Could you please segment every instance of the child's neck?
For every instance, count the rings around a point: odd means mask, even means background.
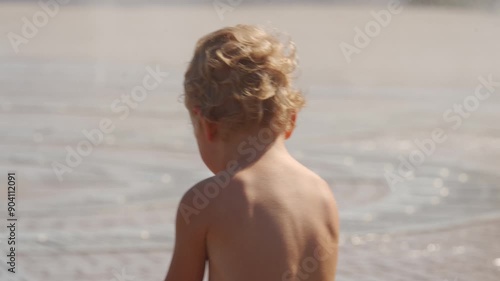
[[[217,173],[223,170],[227,170],[229,166],[236,164],[240,170],[253,164],[257,161],[266,158],[281,157],[289,155],[285,145],[285,140],[283,135],[279,135],[271,141],[262,135],[254,134],[248,134],[235,137],[233,137],[228,141],[220,143],[217,147],[217,151],[215,159],[213,172]]]

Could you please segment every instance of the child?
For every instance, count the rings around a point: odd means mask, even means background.
[[[198,41],[193,58],[185,74],[185,104],[190,114],[200,154],[205,164],[215,175],[196,184],[182,197],[176,220],[176,241],[167,281],[199,281],[203,279],[206,260],[209,268],[209,281],[318,280],[334,280],[337,259],[338,219],[335,200],[327,183],[290,156],[283,142],[291,136],[295,125],[296,115],[304,103],[303,95],[292,87],[292,75],[296,66],[294,47],[292,43],[283,44],[277,38],[254,26],[240,25],[221,29],[205,36]]]

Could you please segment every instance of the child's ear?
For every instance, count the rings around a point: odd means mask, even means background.
[[[217,123],[211,122],[203,118],[201,120],[202,123],[203,133],[208,141],[210,142],[214,141],[216,136],[217,136],[218,130]]]
[[[290,129],[285,132],[285,139],[289,139],[291,136],[295,128],[297,114],[296,113],[292,113],[290,117],[291,125]]]
[[[192,114],[198,117],[202,116],[201,115],[201,110],[199,106],[194,106],[192,109]]]
[[[193,107],[192,111],[201,130],[204,135],[209,142],[213,141],[218,131],[217,124],[213,122],[211,122],[207,120],[202,116],[200,107],[198,106],[194,106],[196,107]]]

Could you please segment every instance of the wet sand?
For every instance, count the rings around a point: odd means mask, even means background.
[[[288,32],[296,42],[302,66],[298,83],[307,94],[308,104],[299,118],[298,128],[288,146],[296,157],[330,182],[340,205],[342,236],[337,280],[496,280],[500,274],[495,262],[500,252],[497,236],[500,231],[500,127],[496,122],[500,116],[500,88],[485,101],[454,131],[442,116],[445,111],[474,93],[479,77],[491,74],[500,81],[499,14],[478,11],[406,8],[348,64],[339,49],[340,42],[353,42],[355,26],[363,26],[372,19],[370,12],[381,7],[312,7],[250,6],[243,3],[220,20],[212,6],[175,7],[157,6],[146,8],[128,7],[64,6],[16,55],[6,37],[0,38],[0,171],[15,170],[19,176],[19,239],[17,280],[114,280],[125,270],[139,280],[161,280],[169,263],[173,242],[173,221],[178,200],[186,189],[209,174],[199,158],[183,106],[178,100],[182,92],[182,75],[196,39],[211,30],[240,22],[265,24]],[[411,179],[390,189],[385,178],[385,170],[397,169],[399,156],[406,156],[415,149],[414,139],[425,139],[438,127],[446,129],[448,139],[416,169]],[[82,131],[96,129],[104,118],[112,120],[116,128],[60,182],[51,167],[55,160],[64,164],[68,146],[74,148],[85,138]],[[149,66],[157,66],[170,75],[123,119],[111,109],[114,101],[141,84]],[[38,8],[27,4],[1,3],[0,8],[0,33],[20,32],[22,16],[30,17]],[[0,280],[11,276],[4,270],[0,270]],[[2,243],[1,253],[4,258],[7,244]],[[6,194],[2,191],[0,198],[4,203]]]

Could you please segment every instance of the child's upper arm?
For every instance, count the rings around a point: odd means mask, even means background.
[[[175,246],[168,274],[165,281],[174,281],[178,280],[193,281],[201,281],[203,278],[207,256],[206,246],[207,218],[206,210],[202,210],[198,209],[193,206],[193,200],[194,196],[193,189],[199,188],[200,184],[197,184],[184,195],[179,205],[176,218]]]

